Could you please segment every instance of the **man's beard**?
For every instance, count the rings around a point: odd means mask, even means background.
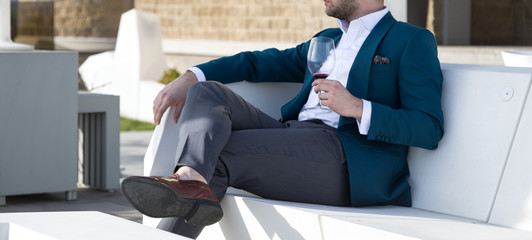
[[[325,9],[325,13],[329,16],[342,20],[346,20],[347,19],[355,12],[358,7],[358,2],[353,2],[353,0],[343,0],[337,5],[328,7]]]

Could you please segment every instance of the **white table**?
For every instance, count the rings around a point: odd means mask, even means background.
[[[153,228],[131,221],[99,212],[91,211],[81,211],[79,212],[42,212],[20,213],[0,213],[0,240],[5,240],[31,239],[35,237],[34,239],[75,239],[79,240],[108,239],[118,240],[122,239],[126,240],[137,239],[156,239],[160,240],[171,239],[189,239],[165,231]],[[7,233],[8,229],[11,232]]]

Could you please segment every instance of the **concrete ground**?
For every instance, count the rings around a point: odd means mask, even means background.
[[[77,194],[77,200],[73,201],[66,201],[64,197],[64,193],[53,193],[13,196],[8,196],[6,199],[7,204],[4,206],[0,206],[0,213],[21,212],[39,212],[62,211],[99,211],[133,221],[141,223],[142,219],[142,215],[128,204],[126,200],[118,189],[112,192],[106,192],[85,188],[79,188]],[[121,132],[120,137],[120,163],[121,179],[127,176],[143,174],[143,158],[150,140],[152,133],[150,130],[143,132]]]

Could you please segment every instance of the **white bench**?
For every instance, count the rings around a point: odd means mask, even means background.
[[[532,68],[517,68],[448,64],[442,64],[444,79],[442,102],[445,120],[445,134],[438,149],[433,151],[411,148],[409,156],[413,203],[413,208],[390,206],[355,208],[345,208],[277,201],[258,198],[244,192],[231,190],[222,201],[225,215],[219,223],[205,228],[199,239],[411,239],[532,239],[532,176],[529,172],[532,168],[532,100]],[[172,172],[176,138],[174,123],[165,120],[156,128],[145,158],[145,175],[168,175]],[[230,87],[272,116],[277,117],[279,106],[297,90],[295,85],[258,84],[239,83]],[[159,221],[145,216],[144,223],[153,226]],[[255,88],[264,86],[272,87],[258,92]],[[274,99],[279,102],[264,101]]]
[[[532,67],[532,51],[504,51],[501,53],[503,60],[505,66],[518,67]]]

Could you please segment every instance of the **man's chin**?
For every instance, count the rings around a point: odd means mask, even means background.
[[[325,10],[325,14],[330,17],[334,17],[334,12],[333,12],[327,8]]]

